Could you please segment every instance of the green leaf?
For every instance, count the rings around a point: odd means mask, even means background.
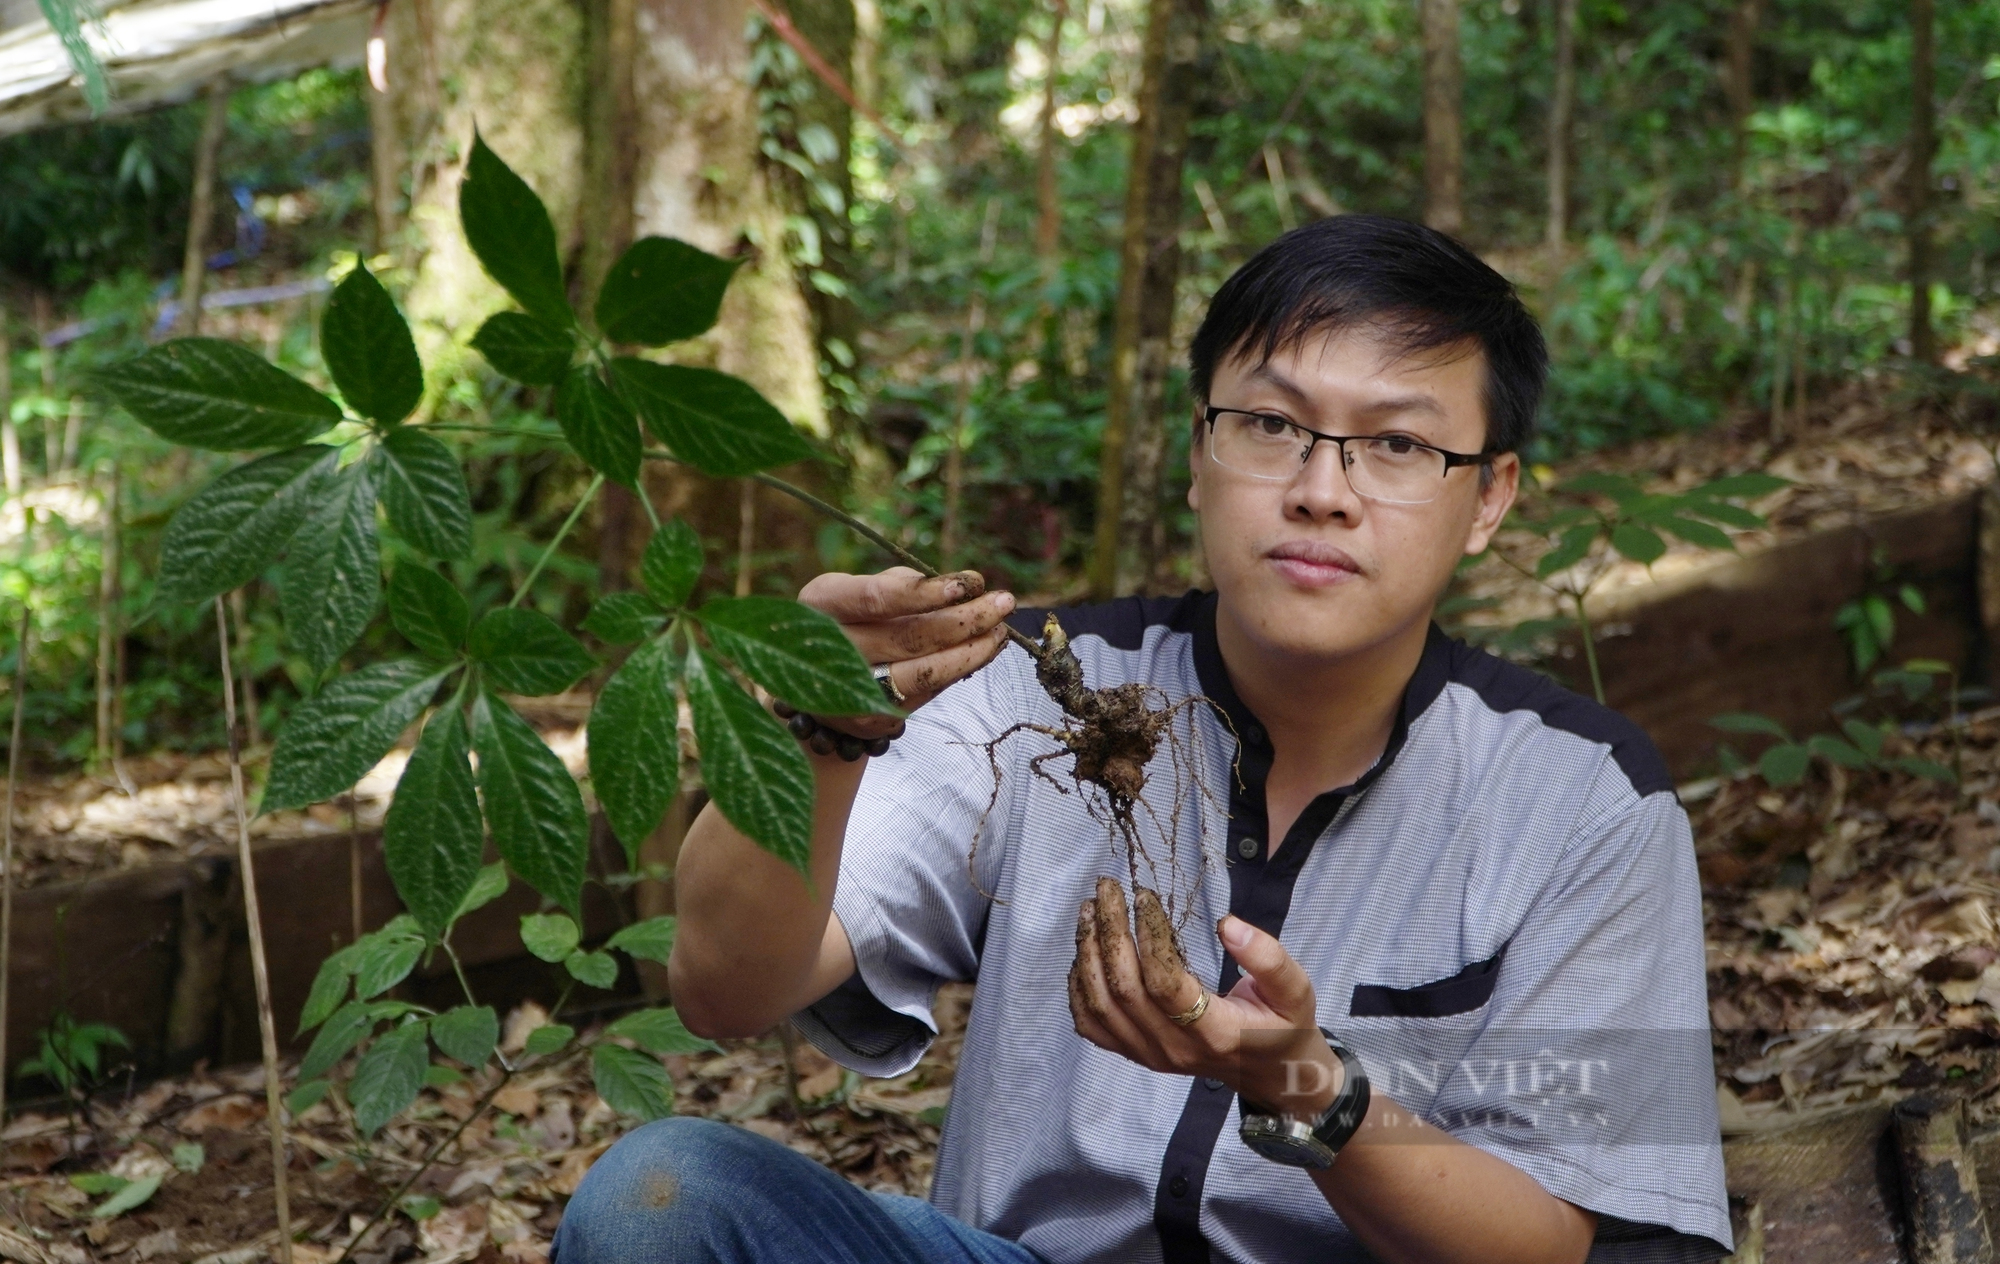
[[[814,800],[811,766],[792,735],[700,649],[687,658],[685,680],[699,748],[703,777],[719,810],[737,829],[804,875],[809,860]]]
[[[1657,525],[1686,542],[1708,549],[1720,551],[1736,551],[1734,541],[1724,532],[1715,526],[1691,518],[1675,516],[1665,516],[1655,520]]]
[[[260,813],[299,808],[331,798],[348,789],[378,763],[430,701],[446,673],[412,658],[375,663],[338,677],[320,693],[295,707],[278,734]]]
[[[457,1069],[441,1063],[433,1063],[426,1068],[424,1082],[426,1087],[443,1087],[464,1082],[467,1077]]]
[[[469,493],[460,459],[443,443],[419,429],[399,428],[386,433],[371,454],[370,463],[386,513],[393,528],[414,547],[436,558],[460,558],[469,554],[471,546],[471,513]]]
[[[1901,670],[1908,673],[1950,676],[1954,671],[1952,665],[1942,660],[1919,658],[1906,660]]]
[[[285,547],[303,520],[319,482],[331,476],[337,467],[339,450],[321,445],[306,445],[253,460],[220,476],[183,504],[168,523],[161,545],[157,594],[160,601],[192,604],[205,602],[258,576]]]
[[[574,338],[568,328],[553,326],[524,313],[500,312],[488,318],[473,338],[472,345],[504,376],[527,385],[552,386],[561,381],[568,368],[575,349]]]
[[[474,626],[469,639],[469,657],[484,665],[485,679],[498,690],[534,696],[559,693],[595,666],[596,660],[569,634],[547,616],[535,611],[517,608],[501,608],[490,611]]]
[[[350,408],[361,415],[391,426],[416,409],[423,392],[422,366],[406,321],[383,286],[360,262],[335,288],[322,315],[320,343],[323,361]]]
[[[404,1197],[398,1205],[411,1220],[422,1221],[435,1217],[442,1209],[440,1201],[428,1195],[411,1194]]]
[[[607,339],[613,342],[657,346],[702,335],[715,324],[725,290],[741,260],[724,260],[674,238],[646,237],[630,246],[605,276],[595,308],[596,323]]]
[[[464,719],[456,704],[433,714],[403,771],[383,824],[383,855],[388,872],[406,907],[431,939],[441,938],[478,877],[484,842],[479,803],[468,756],[468,740]]]
[[[131,1183],[128,1179],[110,1173],[86,1172],[71,1175],[68,1179],[71,1185],[87,1194],[94,1195],[112,1193],[124,1188]]]
[[[523,944],[534,956],[551,963],[562,962],[577,949],[580,939],[580,931],[575,921],[565,914],[526,914],[521,918],[520,931]]]
[[[323,1099],[330,1088],[330,1082],[322,1077],[301,1083],[285,1098],[285,1108],[295,1119]]]
[[[1806,744],[1809,751],[1813,754],[1845,767],[1859,769],[1868,767],[1871,761],[1868,756],[1854,746],[1830,734],[1817,734],[1808,739]]]
[[[1713,480],[1691,490],[1689,495],[1715,499],[1755,499],[1792,485],[1790,480],[1760,472],[1749,472]]]
[[[575,322],[567,298],[553,224],[543,203],[529,186],[476,135],[459,196],[461,220],[468,244],[488,273],[530,313],[556,328],[568,329]]]
[[[1710,726],[1729,732],[1767,734],[1785,742],[1792,741],[1789,732],[1774,719],[1755,713],[1725,713],[1713,717],[1707,722]]]
[[[472,705],[472,739],[480,760],[478,781],[488,824],[498,851],[514,871],[538,891],[578,915],[588,846],[588,820],[578,787],[561,762],[525,721],[503,702],[482,691]]]
[[[163,1172],[131,1180],[90,1213],[93,1219],[109,1219],[133,1210],[147,1202],[156,1193],[164,1178]]]
[[[1862,610],[1874,635],[1876,643],[1885,649],[1893,643],[1895,634],[1895,613],[1888,601],[1878,595],[1871,594],[1862,600]]]
[[[1709,519],[1740,529],[1755,529],[1768,525],[1762,516],[1735,505],[1703,498],[1693,492],[1680,497],[1684,513]]]
[[[595,1088],[600,1098],[616,1111],[650,1121],[670,1116],[673,1111],[672,1084],[666,1070],[656,1058],[617,1045],[599,1044],[593,1052],[593,1072]]]
[[[710,600],[696,613],[716,650],[777,697],[800,710],[823,715],[902,714],[886,700],[865,659],[832,618],[795,600],[751,596]]]
[[[673,686],[680,665],[669,644],[655,640],[638,648],[603,687],[591,712],[586,732],[592,784],[613,831],[626,849],[628,861],[636,864],[638,846],[657,826],[680,787],[678,701]]]
[[[608,1027],[606,1035],[631,1039],[655,1054],[664,1055],[685,1054],[704,1051],[720,1051],[720,1045],[696,1036],[687,1030],[674,1009],[667,1007],[638,1011],[619,1019]]]
[[[563,379],[556,396],[556,416],[570,445],[586,463],[612,481],[635,489],[641,458],[641,443],[638,421],[626,403],[611,392],[592,365],[582,364],[572,367]]]
[[[590,986],[607,991],[616,985],[618,972],[616,959],[601,951],[589,952],[578,950],[568,955],[563,964],[572,977]]]
[[[301,1033],[324,1022],[340,1005],[345,998],[353,970],[354,948],[349,946],[330,954],[319,967],[302,1013],[297,1031]]]
[[[672,915],[662,915],[645,919],[625,927],[613,935],[605,945],[607,949],[622,950],[632,956],[667,964],[675,937],[677,922]]]
[[[580,627],[608,644],[631,644],[643,640],[657,632],[665,623],[664,613],[651,597],[641,592],[614,592],[599,599]]]
[[[1657,533],[1630,522],[1617,525],[1611,533],[1611,545],[1622,555],[1631,560],[1650,565],[1667,551],[1665,543]]]
[[[653,598],[669,609],[678,608],[686,602],[703,570],[704,556],[701,540],[693,528],[680,518],[671,518],[661,525],[649,540],[641,559],[641,582]]]
[[[1885,729],[1851,718],[1843,722],[1843,730],[1856,747],[1871,760],[1879,757],[1885,741]]]
[[[376,996],[403,980],[412,971],[426,944],[411,918],[410,931],[383,929],[363,938],[356,946],[355,967],[355,996],[363,1001]]]
[[[466,1005],[457,1007],[438,1016],[431,1022],[431,1037],[441,1052],[459,1062],[474,1068],[482,1067],[491,1056],[499,1036],[498,1016],[491,1007]]]
[[[294,537],[280,576],[281,602],[287,632],[315,672],[323,672],[354,643],[374,615],[382,591],[372,483],[361,466],[351,466],[319,485],[314,503]]]
[[[465,598],[450,581],[430,568],[407,559],[397,564],[388,587],[388,602],[392,623],[411,644],[429,658],[448,661],[455,658],[467,639],[470,612]]]
[[[572,1027],[562,1024],[548,1024],[531,1031],[524,1042],[525,1053],[530,1056],[543,1056],[558,1051],[568,1044],[575,1034]]]
[[[184,338],[164,343],[133,359],[99,370],[93,378],[133,417],[170,442],[209,450],[234,451],[294,447],[336,426],[342,419],[341,409],[328,397],[237,344],[210,338]]]
[[[205,1164],[206,1158],[204,1146],[198,1142],[186,1142],[173,1145],[171,1152],[171,1161],[178,1170],[192,1174],[200,1171]]]
[[[481,868],[472,886],[452,916],[453,922],[490,903],[506,892],[509,881],[504,863],[495,863]]]
[[[810,458],[815,453],[805,439],[774,406],[745,381],[713,370],[649,362],[623,356],[611,362],[616,385],[654,433],[679,459],[714,477],[736,477]]]
[[[347,1091],[359,1131],[369,1137],[410,1106],[421,1090],[429,1063],[426,1042],[426,1023],[415,1021],[398,1026],[383,1034],[359,1060]]]
[[[1599,533],[1600,527],[1594,522],[1570,527],[1563,532],[1558,544],[1537,561],[1536,578],[1545,579],[1582,561],[1588,554]]]
[[[1893,767],[1921,777],[1948,783],[1955,783],[1958,777],[1951,769],[1935,761],[1920,757],[1905,757],[1895,761]]]
[[[1628,477],[1600,472],[1587,472],[1562,481],[1557,490],[1570,494],[1607,496],[1624,507],[1645,495],[1637,483]]]
[[[299,1068],[299,1080],[304,1081],[318,1078],[337,1063],[365,1037],[377,1021],[366,1004],[356,1001],[343,1006],[327,1019],[309,1049]]]
[[[1805,746],[1788,742],[1775,745],[1765,750],[1757,761],[1759,772],[1769,784],[1775,787],[1795,784],[1802,779],[1809,765],[1811,755]]]
[[[1923,616],[1927,611],[1927,603],[1920,589],[1910,584],[1905,584],[1900,587],[1898,594],[1899,599],[1906,608],[1913,613]]]

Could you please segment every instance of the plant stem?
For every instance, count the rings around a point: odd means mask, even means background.
[[[360,1232],[353,1236],[334,1264],[346,1264],[356,1248],[366,1237],[397,1205],[403,1196],[437,1159],[491,1103],[512,1078],[514,1070],[503,1065],[503,1074],[476,1104],[473,1111],[427,1153],[419,1164],[389,1196]]]
[[[1597,657],[1595,653],[1593,631],[1585,605],[1585,592],[1575,591],[1569,593],[1573,600],[1596,702],[1604,705],[1605,697]]]
[[[478,1005],[463,969],[462,962],[451,945],[448,938],[440,940],[440,944],[446,952],[469,1005]]]
[[[224,700],[233,800],[239,843],[239,865],[258,1010],[278,1228],[278,1264],[292,1263],[292,1246],[286,1170],[286,1149],[281,1107],[276,1033],[248,827],[237,720],[229,631],[223,596],[216,596],[214,603],[224,686]]]
[[[28,646],[31,629],[32,608],[24,595],[19,629],[5,801],[0,807],[5,813],[5,824],[0,828],[0,898],[0,1128],[4,1128],[6,1103],[7,1025],[9,1014],[8,980],[11,964],[11,929],[14,876],[13,820],[22,732]],[[32,525],[33,511],[28,510],[24,537]]]
[[[509,608],[517,607],[526,595],[550,558],[603,485],[604,478],[603,474],[596,474],[583,495],[536,561],[533,567],[518,587],[508,604]]]

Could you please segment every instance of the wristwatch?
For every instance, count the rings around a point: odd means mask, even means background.
[[[1338,1152],[1358,1128],[1368,1110],[1371,1096],[1369,1082],[1359,1058],[1324,1027],[1319,1030],[1343,1065],[1343,1085],[1333,1101],[1316,1120],[1299,1119],[1244,1100],[1239,1135],[1244,1144],[1267,1159],[1283,1164],[1314,1169],[1331,1167]]]

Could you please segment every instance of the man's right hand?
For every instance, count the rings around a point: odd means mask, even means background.
[[[1011,592],[985,593],[983,578],[974,570],[927,578],[909,567],[896,567],[874,575],[821,574],[799,592],[799,600],[836,620],[870,665],[889,665],[891,680],[906,698],[901,707],[913,711],[953,683],[989,663],[1006,643],[1004,620],[1016,607]],[[846,717],[832,722],[841,729],[865,737],[893,731],[897,722],[884,717]]]

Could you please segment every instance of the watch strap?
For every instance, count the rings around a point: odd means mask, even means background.
[[[1343,1065],[1343,1087],[1324,1112],[1312,1123],[1313,1137],[1337,1153],[1355,1133],[1366,1116],[1372,1097],[1370,1084],[1359,1057],[1323,1026],[1319,1030]]]

